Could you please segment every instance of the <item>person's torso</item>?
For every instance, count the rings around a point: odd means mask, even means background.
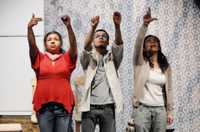
[[[53,102],[62,103],[68,111],[71,111],[72,107],[74,104],[74,98],[73,93],[71,89],[70,80],[71,73],[72,71],[69,66],[70,65],[65,58],[67,55],[65,54],[61,55],[61,56],[54,60],[50,59],[46,54],[40,54],[40,57],[39,66],[37,70],[35,70],[37,78],[37,85],[33,100],[33,102],[35,105],[35,109],[38,110],[41,106],[41,105],[49,102]]]
[[[97,70],[92,82],[91,87],[91,102],[89,103],[94,104],[109,104],[114,102],[110,88],[110,86],[108,82],[107,77],[105,70],[104,64],[104,60],[103,55],[102,57],[101,55],[98,63]]]
[[[161,72],[161,69],[153,68],[151,68],[149,72],[149,74],[144,86],[144,95],[140,100],[141,103],[151,106],[164,106],[163,87],[166,82],[166,78],[165,74]]]
[[[68,77],[70,73],[71,74],[68,69],[67,67],[67,63],[64,58],[64,55],[62,55],[58,58],[56,60],[52,60],[46,55],[45,54],[42,60],[41,58],[39,72],[37,74],[38,77],[41,78],[45,77],[50,78],[56,76],[54,77],[58,76],[67,78],[67,75]]]

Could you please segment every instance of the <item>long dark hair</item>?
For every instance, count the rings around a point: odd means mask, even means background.
[[[52,32],[48,32],[46,35],[45,33],[44,40],[43,40],[45,45],[47,38],[50,34],[57,34],[59,38],[61,45],[61,47],[60,52],[63,53],[66,51],[62,48],[63,44],[62,36],[59,32],[55,31],[50,31]],[[45,48],[45,50],[46,50],[46,49]]]
[[[168,67],[169,65],[169,64],[166,57],[162,52],[161,45],[160,47],[160,42],[159,38],[153,35],[149,35],[145,37],[143,45],[143,54],[144,60],[148,61],[150,66],[151,67],[153,68],[154,67],[152,62],[150,60],[151,55],[150,51],[148,51],[144,50],[146,42],[147,39],[150,38],[150,37],[155,39],[158,44],[158,49],[159,47],[158,54],[158,61],[159,67],[160,67],[162,72],[164,73]]]

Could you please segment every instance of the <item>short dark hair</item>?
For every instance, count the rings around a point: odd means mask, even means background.
[[[100,32],[105,32],[105,33],[107,37],[108,42],[109,40],[109,35],[107,31],[103,29],[97,29],[95,32],[95,33]]]
[[[57,34],[61,42],[61,46],[63,44],[62,37],[62,36],[59,32],[55,31],[50,31],[52,32],[47,32],[49,33],[45,34],[44,39],[44,43],[46,43],[47,37],[51,34]]]
[[[57,34],[60,40],[61,46],[61,53],[64,53],[65,51],[62,47],[63,43],[62,36],[59,32],[55,31],[51,31],[47,33],[46,33],[44,37],[44,41],[43,39],[44,43],[45,44],[48,36],[52,34]]]

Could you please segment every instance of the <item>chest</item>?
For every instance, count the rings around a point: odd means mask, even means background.
[[[67,63],[64,58],[65,57],[61,57],[55,60],[52,60],[46,56],[42,59],[41,58],[40,65],[40,71],[39,71],[41,75],[48,74],[58,74],[63,73],[61,74],[66,73],[67,73],[68,69],[67,71]]]
[[[166,79],[165,74],[162,73],[160,69],[151,69],[149,72],[147,79],[147,83],[148,81],[149,83],[162,86],[163,85],[166,83]]]

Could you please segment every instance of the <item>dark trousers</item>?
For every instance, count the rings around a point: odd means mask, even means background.
[[[106,105],[91,105],[90,110],[90,111],[82,113],[82,120],[81,124],[82,132],[95,132],[95,128],[97,124],[99,124],[100,132],[116,132],[115,121],[115,113],[114,104],[108,104]]]
[[[39,124],[40,132],[73,132],[72,125],[72,114],[67,112],[62,105],[55,103],[48,103],[41,108],[39,112],[37,112],[37,116]]]

